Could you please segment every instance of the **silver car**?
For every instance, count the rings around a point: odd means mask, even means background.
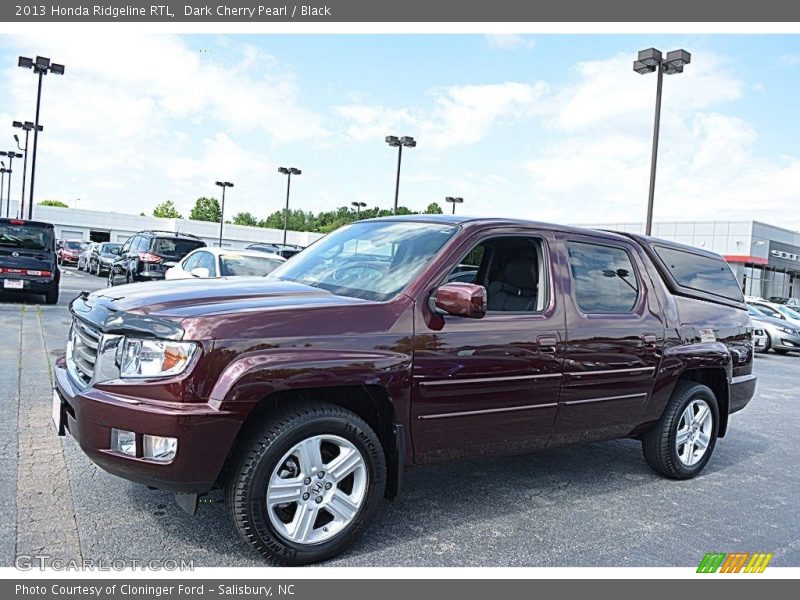
[[[771,348],[775,353],[784,354],[791,351],[800,351],[800,328],[786,321],[768,316],[752,305],[748,305],[748,310],[756,330],[763,330],[767,340],[759,347],[759,335],[755,336],[756,352],[767,353]]]

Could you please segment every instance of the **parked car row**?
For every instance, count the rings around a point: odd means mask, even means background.
[[[772,302],[759,298],[748,297],[746,300],[750,316],[755,328],[755,351],[762,353],[772,351],[779,354],[784,354],[794,351],[800,351],[800,314],[786,305]]]
[[[238,250],[208,247],[204,241],[191,234],[161,231],[143,231],[134,235],[117,249],[111,251],[116,257],[110,262],[107,270],[109,286],[130,283],[165,279],[212,278],[239,276],[265,276],[286,261],[282,251],[292,256],[300,251],[300,247],[292,247],[275,244],[262,244],[258,249]]]

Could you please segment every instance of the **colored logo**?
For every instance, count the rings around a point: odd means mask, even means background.
[[[697,568],[697,573],[763,573],[773,557],[773,553],[707,553]]]

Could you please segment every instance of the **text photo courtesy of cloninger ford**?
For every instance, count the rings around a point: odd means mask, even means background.
[[[678,34],[272,33],[221,31],[174,33],[114,27],[66,28],[0,34],[0,393],[0,564],[16,573],[106,569],[153,574],[207,567],[681,567],[686,575],[726,573],[743,577],[800,565],[797,380],[800,367],[800,122],[800,36],[793,34]]]

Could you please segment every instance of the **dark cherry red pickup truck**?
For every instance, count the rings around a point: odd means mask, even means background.
[[[720,255],[652,238],[514,220],[429,216],[367,220],[339,229],[302,252],[267,277],[133,284],[80,295],[71,305],[73,322],[66,354],[57,360],[52,414],[60,435],[69,432],[93,461],[115,475],[174,492],[182,508],[193,514],[199,495],[223,487],[239,533],[265,556],[282,564],[302,564],[330,558],[345,549],[366,526],[383,497],[397,496],[406,467],[469,457],[521,453],[577,443],[626,437],[641,439],[645,459],[656,472],[674,479],[689,479],[701,471],[728,427],[729,415],[743,408],[754,395],[752,326],[736,279]]]

